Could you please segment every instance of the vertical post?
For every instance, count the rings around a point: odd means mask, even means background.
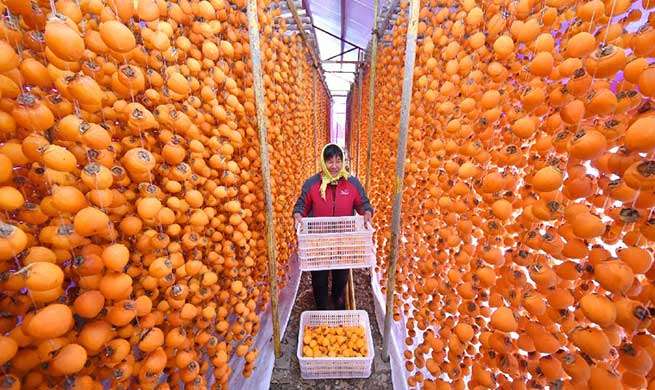
[[[303,46],[301,42],[302,41],[297,41],[298,59],[298,83],[302,83],[303,78],[303,74],[304,54]],[[304,92],[301,88],[301,90],[299,96],[299,102],[302,103]]]
[[[357,176],[360,177],[360,145],[362,122],[363,87],[363,77],[364,69],[363,62],[362,53],[360,50],[358,57],[359,63],[358,82],[359,86],[358,107],[358,121],[357,132],[356,149],[357,171]]]
[[[350,299],[351,306],[350,310],[357,310],[355,295],[355,290],[353,274],[353,270],[349,268],[349,278],[348,282],[349,288],[348,294],[349,292],[349,301]]]
[[[366,175],[365,184],[365,190],[368,195],[370,187],[371,168],[372,150],[372,135],[374,115],[375,78],[376,73],[377,50],[379,33],[377,30],[377,20],[378,16],[379,0],[374,0],[374,13],[373,28],[371,46],[370,78],[369,85],[369,113],[368,125]]]
[[[400,121],[394,189],[394,197],[392,213],[390,245],[390,256],[387,277],[387,296],[382,357],[384,361],[389,361],[389,341],[394,299],[396,269],[398,254],[398,245],[400,230],[400,221],[403,187],[409,114],[412,92],[416,49],[417,29],[420,0],[411,0],[410,7],[410,16],[407,34],[403,82],[401,101]]]
[[[347,283],[344,295],[345,295],[345,304],[346,310],[354,310],[351,304],[350,300],[351,280],[349,279]]]
[[[297,43],[298,57],[298,77],[297,84],[302,85],[304,61],[307,59],[304,52],[304,47],[302,41],[298,39]],[[300,107],[304,102],[304,97],[305,93],[302,87],[299,95],[299,99],[298,101]],[[305,176],[309,175],[310,176],[316,172],[310,172],[310,168],[306,165],[303,164],[305,171],[303,175]],[[301,108],[298,113],[304,113],[305,111]],[[301,116],[306,116],[303,114],[301,114]]]
[[[274,351],[276,358],[280,358],[280,335],[278,311],[278,294],[276,264],[273,214],[267,134],[266,114],[261,61],[261,51],[259,31],[259,25],[257,17],[257,5],[256,0],[247,0],[247,12],[249,39],[255,94],[256,113],[260,151],[260,157],[262,168],[265,211],[266,234],[271,301],[273,330]]]
[[[318,121],[317,112],[318,108],[317,96],[316,73],[317,71],[315,67],[312,72],[313,78],[313,102],[314,100],[313,109],[313,125],[314,133],[313,131],[314,139],[314,152],[315,168],[315,172],[319,172],[320,168],[319,169],[318,142]]]
[[[352,112],[353,116],[353,123],[352,121],[353,128],[351,140],[352,158],[353,170],[356,176],[358,174],[357,169],[358,171],[356,156],[357,156],[356,149],[357,131],[359,127],[357,124],[359,120],[357,116],[358,110],[357,106],[359,102],[359,90],[360,86],[355,82],[355,100],[353,104],[353,108]],[[358,75],[357,73],[355,80],[358,80]]]
[[[347,109],[348,111],[346,121],[347,128],[346,135],[346,147],[348,155],[349,164],[350,172],[353,173],[354,171],[354,159],[352,155],[353,150],[352,145],[354,126],[354,111],[355,99],[356,97],[355,92],[356,92],[354,83],[353,83],[348,94],[348,102]]]

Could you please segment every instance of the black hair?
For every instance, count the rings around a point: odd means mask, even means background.
[[[328,161],[330,159],[334,157],[339,157],[343,162],[343,153],[340,147],[334,144],[330,144],[324,149],[323,153],[323,157],[324,161]]]

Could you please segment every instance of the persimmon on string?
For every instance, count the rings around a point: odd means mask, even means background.
[[[213,388],[226,388],[230,375],[251,375],[257,364],[258,350],[252,345],[261,325],[259,317],[269,299],[261,168],[244,1],[180,1],[138,0],[80,1],[60,0],[29,5],[13,1],[0,5],[0,196],[3,215],[0,225],[0,316],[2,377],[0,387],[34,389],[49,386],[70,389],[99,389],[106,380],[113,389],[178,389],[207,389],[206,376],[214,376]],[[313,96],[310,58],[296,35],[286,35],[286,24],[269,1],[259,4],[272,171],[284,175],[273,187],[279,276],[283,278],[295,231],[287,221],[293,197],[309,172],[303,169],[313,160]],[[318,83],[317,96],[319,140],[327,138],[329,102],[322,84]],[[234,355],[246,362],[243,371],[233,373],[228,361]],[[165,369],[168,374],[165,383],[158,382]]]
[[[606,1],[577,2],[563,1],[498,3],[466,1],[423,1],[410,113],[399,254],[393,317],[406,326],[405,354],[409,388],[439,389],[526,388],[534,387],[645,388],[653,385],[652,313],[653,289],[648,281],[652,276],[654,186],[652,123],[653,49],[643,39],[654,34],[652,2]],[[375,86],[368,85],[369,73],[364,74],[363,95],[375,89],[371,198],[377,214],[378,271],[385,291],[392,195],[397,133],[408,18],[407,2],[402,2],[399,16],[380,41]],[[369,121],[366,101],[361,114],[353,109],[351,124]],[[368,141],[366,131],[350,143],[365,148]]]

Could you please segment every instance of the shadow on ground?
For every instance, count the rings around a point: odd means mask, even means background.
[[[380,358],[382,350],[382,338],[375,319],[374,300],[370,285],[370,275],[368,269],[356,269],[353,273],[356,289],[356,297],[357,309],[367,311],[371,323],[371,327],[375,348],[375,357],[373,363],[371,376],[366,379],[337,379],[305,380],[301,378],[299,363],[296,354],[298,339],[300,316],[303,311],[314,310],[314,301],[311,286],[311,280],[310,273],[306,272],[302,274],[298,293],[281,346],[282,357],[276,360],[271,380],[270,390],[297,390],[301,389],[324,390],[389,390],[393,388],[390,367],[388,363],[384,363]]]

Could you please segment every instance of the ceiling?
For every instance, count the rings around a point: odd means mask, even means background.
[[[331,61],[350,61],[354,62],[358,60],[359,50],[355,49],[342,56],[338,56],[342,51],[342,41],[338,38],[342,35],[344,40],[362,48],[362,57],[371,37],[373,18],[373,0],[305,0],[305,5],[310,15],[313,23],[326,83],[333,97],[332,128],[332,138],[337,142],[343,139],[344,133],[346,102],[347,95],[355,76],[356,64],[352,63],[343,64],[326,62],[325,61],[335,56]],[[355,47],[348,43],[343,43],[343,52]],[[343,35],[342,34],[342,16],[344,16]],[[341,9],[343,1],[344,10]]]
[[[328,88],[332,97],[331,128],[333,141],[342,144],[345,133],[346,98],[354,81],[358,58],[363,58],[372,36],[374,0],[281,0],[272,6],[283,9],[281,16],[286,20],[289,33],[300,31],[309,47],[311,47],[321,65],[324,85]],[[399,0],[381,0],[378,16],[383,26],[387,26],[388,19],[394,15],[393,11],[398,7]]]

